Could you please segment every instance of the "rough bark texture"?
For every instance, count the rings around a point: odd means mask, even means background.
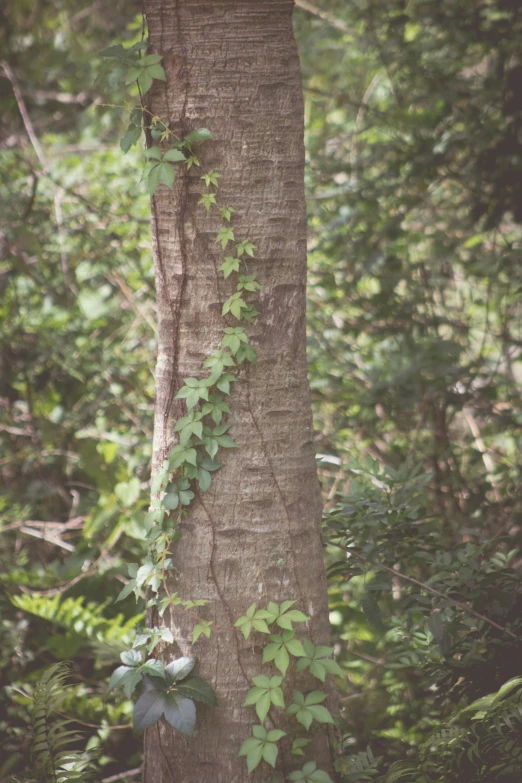
[[[305,355],[306,220],[304,194],[303,108],[299,63],[291,25],[293,0],[145,0],[151,52],[163,54],[168,83],[155,85],[150,96],[150,110],[169,122],[179,136],[199,127],[209,127],[214,138],[197,149],[203,171],[195,168],[179,174],[172,192],[162,185],[154,198],[153,213],[159,330],[154,464],[159,465],[173,445],[172,423],[184,413],[183,403],[172,399],[186,376],[201,376],[202,361],[219,345],[224,324],[220,307],[235,285],[216,274],[222,255],[215,239],[218,220],[196,205],[202,191],[201,172],[213,168],[221,173],[219,202],[237,209],[233,222],[237,240],[248,238],[257,245],[256,258],[248,262],[263,287],[257,306],[262,316],[247,330],[259,356],[257,364],[241,371],[231,397],[231,434],[241,448],[218,453],[227,465],[214,476],[210,490],[196,499],[172,557],[181,574],[169,587],[183,598],[210,598],[200,615],[214,622],[212,637],[190,645],[194,619],[177,610],[162,619],[174,632],[179,650],[166,649],[164,655],[197,654],[201,674],[213,684],[221,704],[217,709],[199,706],[196,736],[187,739],[162,721],[147,732],[145,783],[233,783],[271,781],[273,772],[264,761],[252,777],[237,752],[257,718],[253,708],[242,706],[252,675],[278,673],[261,664],[262,640],[255,635],[246,641],[230,627],[252,602],[293,600],[312,619],[304,632],[316,643],[328,643],[328,612],[320,530],[320,506]],[[319,726],[310,757],[332,774],[327,730]],[[282,775],[299,766],[283,741],[278,768]],[[283,710],[272,709],[266,726],[283,726]],[[317,687],[317,681],[304,682],[300,689]],[[229,315],[228,325],[238,325]]]

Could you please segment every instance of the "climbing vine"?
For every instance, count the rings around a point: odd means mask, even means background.
[[[212,637],[212,622],[200,619],[193,610],[208,602],[203,599],[185,601],[167,589],[166,574],[174,568],[168,551],[179,536],[179,524],[195,497],[195,484],[201,493],[210,489],[212,474],[223,466],[217,457],[219,450],[238,448],[228,432],[229,398],[240,367],[246,362],[255,363],[256,355],[244,325],[254,323],[258,315],[254,299],[262,287],[245,262],[255,257],[256,246],[251,240],[237,237],[233,223],[234,207],[218,203],[220,173],[212,169],[201,175],[202,191],[198,204],[208,213],[218,211],[221,220],[215,240],[225,255],[219,269],[224,280],[235,280],[235,290],[222,305],[222,316],[232,316],[236,324],[223,327],[220,345],[206,358],[197,377],[187,377],[174,398],[185,402],[186,414],[174,424],[177,441],[151,483],[152,503],[145,520],[149,550],[143,562],[130,564],[128,581],[116,600],[146,592],[148,608],[155,607],[161,618],[168,606],[179,606],[194,617],[192,644],[201,636]],[[294,599],[277,604],[271,601],[262,609],[254,602],[233,625],[247,640],[252,632],[270,637],[264,648],[262,662],[273,666],[279,674],[254,676],[243,706],[253,706],[259,721],[238,752],[245,757],[249,774],[263,761],[275,768],[279,751],[278,742],[289,733],[279,729],[266,729],[264,725],[270,710],[283,710],[308,732],[313,723],[334,723],[333,717],[323,703],[327,697],[321,689],[305,693],[293,690],[293,702],[286,706],[283,683],[293,657],[297,673],[306,670],[323,683],[327,674],[342,674],[338,664],[330,657],[334,649],[296,638],[294,624],[307,622],[309,618],[294,606]],[[121,654],[121,665],[113,673],[108,688],[121,687],[129,699],[139,684],[144,687],[134,707],[133,723],[136,729],[146,729],[163,716],[173,727],[186,734],[193,734],[196,721],[195,701],[216,706],[217,698],[209,683],[193,673],[197,663],[196,657],[183,657],[165,664],[151,656],[157,644],[175,642],[169,629],[154,627],[137,636],[131,649]],[[145,133],[148,145],[143,176],[151,198],[162,184],[172,189],[178,165],[200,167],[196,146],[212,139],[210,130],[202,127],[178,138],[166,121],[150,113],[143,99],[155,80],[166,81],[161,55],[143,54],[148,45],[143,41],[127,49],[118,44],[100,53],[115,62],[115,69],[124,75],[126,85],[136,84],[141,99],[140,106],[131,108],[128,128],[119,145],[125,154]],[[310,761],[289,775],[287,780],[308,783],[332,783],[329,775]],[[293,737],[291,753],[302,757],[309,738]]]

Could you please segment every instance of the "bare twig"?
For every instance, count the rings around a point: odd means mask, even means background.
[[[140,767],[135,769],[129,770],[123,773],[119,773],[115,775],[102,779],[101,783],[113,783],[116,781],[136,776],[142,772],[142,768]]]
[[[336,18],[331,14],[320,9],[305,0],[295,0],[295,5],[328,23],[333,27],[345,33],[351,34],[353,32],[343,21]]]
[[[6,61],[1,61],[0,64],[11,84],[16,101],[27,133],[39,162],[45,173],[49,172],[49,167],[41,144],[37,136],[24,100],[22,93],[15,75],[9,65]],[[78,290],[69,268],[67,256],[65,252],[63,240],[63,218],[61,208],[61,204],[63,197],[63,189],[59,186],[55,192],[54,199],[55,213],[58,230],[58,239],[60,247],[60,254],[64,278],[72,292],[77,296]]]

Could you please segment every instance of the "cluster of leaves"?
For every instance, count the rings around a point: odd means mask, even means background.
[[[466,751],[457,753],[454,734],[451,759],[443,775],[445,761],[431,750],[433,733],[445,732],[449,720],[450,728],[468,713],[466,705],[471,699],[498,688],[502,698],[504,681],[519,674],[522,648],[522,581],[508,563],[517,553],[501,554],[502,540],[479,545],[468,542],[449,549],[445,546],[445,536],[431,510],[425,507],[425,489],[432,476],[406,464],[399,472],[366,457],[347,471],[356,477],[338,505],[329,510],[325,520],[330,562],[329,573],[334,613],[339,615],[339,639],[347,644],[353,681],[357,689],[364,688],[368,671],[377,679],[361,699],[383,695],[389,704],[380,717],[381,726],[388,721],[405,727],[418,754],[416,760],[390,766],[389,775],[408,769],[410,774],[426,774],[425,782],[462,779],[464,757],[468,768],[477,774],[484,764],[491,774],[500,774],[498,764],[515,764],[511,745],[519,729],[509,723],[495,735],[497,740],[474,756]],[[340,761],[340,769],[348,773],[348,780],[381,779],[387,743],[371,738],[381,757],[378,764],[363,765],[364,755]],[[359,654],[374,661],[372,667],[362,666],[356,661]],[[473,723],[488,718],[478,712],[479,699]],[[363,624],[367,627],[366,639],[357,628]],[[439,776],[426,773],[430,763]],[[409,690],[409,699],[404,702],[404,688]],[[348,725],[355,726],[348,715]]]
[[[248,773],[252,773],[263,760],[275,769],[279,750],[277,743],[288,733],[277,729],[267,730],[263,725],[272,707],[285,709],[285,700],[282,685],[290,663],[290,656],[297,659],[295,670],[302,671],[308,668],[313,676],[324,682],[326,670],[333,674],[342,674],[340,667],[331,657],[334,648],[316,647],[308,640],[301,641],[295,637],[294,623],[306,622],[309,618],[299,610],[292,608],[296,601],[289,600],[281,603],[269,602],[266,609],[258,609],[255,603],[250,606],[245,615],[236,620],[235,627],[239,628],[245,638],[249,638],[252,631],[263,634],[270,634],[270,642],[263,650],[263,663],[272,663],[282,673],[271,677],[261,674],[252,678],[253,686],[247,693],[244,706],[254,706],[261,725],[252,726],[252,735],[242,743],[239,755],[246,757]],[[332,716],[322,702],[328,697],[321,691],[312,691],[306,694],[293,690],[293,702],[285,712],[294,717],[308,731],[314,720],[320,723],[334,723]],[[328,773],[316,769],[315,761],[304,764],[303,770],[290,773],[288,780],[306,780],[315,783],[332,783]],[[310,741],[296,736],[293,740],[291,752],[295,755],[304,755],[303,749]],[[283,629],[282,635],[271,634],[269,626],[276,625]],[[321,668],[316,668],[319,660]]]
[[[114,671],[109,684],[109,688],[122,687],[129,699],[138,684],[142,682],[143,692],[135,704],[133,716],[133,725],[136,730],[143,730],[154,724],[163,715],[168,723],[182,733],[191,735],[195,729],[196,711],[194,700],[213,706],[217,706],[217,698],[211,686],[204,679],[191,674],[197,662],[196,657],[181,657],[166,665],[156,659],[143,659],[142,644],[138,643],[130,650],[121,654],[122,665]],[[158,643],[154,639],[153,646]]]

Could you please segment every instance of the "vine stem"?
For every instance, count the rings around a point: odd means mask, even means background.
[[[429,592],[445,600],[453,602],[457,606],[465,612],[499,630],[517,641],[522,641],[522,639],[507,628],[469,607],[465,604],[441,592],[427,584],[405,574],[389,566],[379,563],[373,565],[388,572],[401,579],[416,585]],[[336,547],[350,554],[350,555],[363,562],[368,563],[367,559],[350,548],[329,540],[328,544]]]

